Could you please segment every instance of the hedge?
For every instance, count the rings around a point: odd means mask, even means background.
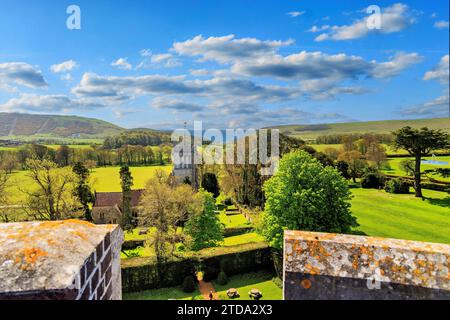
[[[248,233],[250,233],[254,231],[254,228],[250,226],[247,227],[228,228],[226,228],[224,229],[223,236],[226,237],[236,236]]]
[[[122,245],[122,250],[130,250],[135,249],[139,247],[144,247],[145,245],[145,240],[126,240]]]
[[[253,271],[273,268],[273,264],[270,249],[266,243],[261,242],[259,243],[251,243],[227,247],[220,247],[204,249],[194,253],[185,254],[185,256],[176,258],[172,261],[168,262],[166,266],[167,269],[166,276],[158,282],[156,266],[154,257],[148,258],[131,258],[122,260],[122,290],[126,293],[181,285],[186,277],[195,275],[196,271],[204,271],[204,281],[209,281],[215,279],[222,270],[229,276]]]

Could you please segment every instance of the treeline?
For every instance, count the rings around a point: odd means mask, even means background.
[[[378,142],[381,143],[388,144],[392,143],[393,139],[394,138],[392,134],[375,134],[371,133],[361,134],[354,133],[356,134],[334,134],[318,136],[316,139],[316,144],[341,144],[349,140],[356,141],[361,139],[365,139],[369,136],[371,137],[375,137]]]
[[[108,137],[104,140],[103,147],[106,149],[117,149],[122,147],[126,145],[133,146],[158,146],[170,143],[170,134],[166,132],[161,131],[149,130],[134,130],[130,131],[124,132],[116,136]]]
[[[28,144],[13,150],[0,150],[0,167],[8,171],[27,169],[27,160],[32,159],[45,160],[49,160],[55,163],[60,167],[72,166],[78,163],[82,163],[91,168],[98,166],[120,166],[124,165],[135,166],[161,164],[167,164],[171,162],[171,146],[167,145],[162,145],[157,147],[125,145],[117,149],[107,149],[101,146],[94,145],[88,148],[70,148],[67,146],[61,146],[56,149],[50,148],[46,146],[37,144]]]

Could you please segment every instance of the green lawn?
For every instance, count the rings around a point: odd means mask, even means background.
[[[229,282],[225,285],[220,285],[215,282],[213,284],[215,289],[218,293],[220,300],[230,300],[226,294],[226,291],[230,288],[236,288],[241,296],[235,300],[251,300],[248,295],[248,292],[252,289],[256,288],[256,289],[260,290],[263,296],[261,300],[282,300],[282,289],[279,287],[272,281],[273,275],[269,273],[265,272],[257,272],[255,273],[251,273],[240,275],[233,276],[229,278]]]
[[[406,195],[398,195],[390,194],[382,190],[366,189],[355,188],[351,190],[355,198],[352,201],[352,212],[358,219],[360,226],[358,229],[366,233],[367,235],[374,236],[431,242],[446,243],[450,243],[450,195],[446,193],[429,190],[423,190],[424,196],[431,199],[423,201],[412,194]]]
[[[232,228],[247,227],[251,225],[248,221],[242,214],[238,214],[228,215],[223,211],[222,210],[219,217],[220,221],[224,224],[226,228]]]
[[[248,233],[236,236],[233,236],[225,238],[224,241],[223,246],[227,247],[230,246],[238,245],[248,243],[259,242],[263,242],[264,238],[260,235],[256,233],[252,232],[253,233]]]
[[[405,176],[406,174],[400,167],[400,163],[405,160],[410,159],[408,160],[413,160],[413,158],[392,158],[388,160],[391,168],[390,170],[383,170],[384,173],[388,174],[401,176]],[[448,165],[434,165],[422,164],[421,167],[422,171],[431,169],[442,168],[450,168],[450,156],[436,156],[436,160],[441,161],[448,162]],[[436,174],[431,177],[437,180],[450,182],[450,177],[445,178]],[[424,160],[432,160],[432,157],[425,157]]]
[[[182,291],[179,287],[173,287],[169,288],[164,288],[144,291],[133,293],[123,293],[123,300],[168,300],[172,299],[181,300],[203,300],[203,298],[198,290],[192,293],[186,293]]]

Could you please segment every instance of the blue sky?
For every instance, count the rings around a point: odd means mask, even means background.
[[[0,111],[80,115],[99,118],[127,127],[177,128],[185,121],[202,120],[208,127],[258,127],[279,124],[332,122],[435,117],[448,116],[449,50],[449,2],[444,0],[414,1],[309,1],[305,0],[275,1],[92,1],[0,1]],[[66,26],[66,8],[73,3],[81,8],[81,30],[69,30]],[[381,9],[381,30],[368,29],[366,7],[377,4]]]

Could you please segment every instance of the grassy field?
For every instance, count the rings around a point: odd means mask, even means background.
[[[103,167],[94,169],[92,173],[92,178],[94,189],[99,192],[117,192],[121,191],[120,182],[120,174],[119,176],[120,167]],[[152,177],[156,170],[162,170],[168,173],[171,171],[172,167],[171,165],[166,165],[162,166],[136,167],[130,167],[134,182],[133,189],[140,189],[144,188],[146,183],[148,179]]]
[[[221,212],[219,217],[221,222],[225,225],[226,228],[234,228],[247,227],[251,225],[242,214],[238,214],[228,215],[224,213],[226,212]]]
[[[384,173],[394,175],[402,176],[406,176],[406,174],[400,167],[400,163],[405,160],[409,159],[410,160],[415,160],[412,158],[392,158],[388,160],[391,170],[383,170]],[[436,160],[443,161],[449,163],[446,165],[437,165],[422,164],[421,167],[422,171],[431,169],[442,168],[450,168],[450,156],[436,156]],[[432,178],[437,180],[450,182],[450,177],[446,178],[438,175],[433,175]],[[423,160],[431,160],[433,157],[427,157]]]
[[[91,178],[93,189],[98,192],[117,192],[121,191],[120,182],[120,177],[119,173],[120,167],[100,167],[102,168],[97,168],[92,171]],[[19,203],[23,201],[25,196],[19,189],[30,190],[33,184],[26,171],[19,171],[14,173],[13,172],[8,190],[11,196],[12,203]],[[169,165],[163,166],[135,167],[130,167],[131,172],[134,180],[134,184],[133,189],[140,189],[144,188],[147,181],[155,172],[158,168],[169,173],[173,167]]]
[[[355,188],[351,190],[355,198],[352,201],[352,212],[358,219],[360,226],[358,230],[365,232],[367,235],[374,236],[431,242],[446,243],[450,243],[450,195],[446,193],[428,190],[423,190],[424,194],[428,199],[423,201],[412,194],[404,195],[398,195],[390,194],[382,190],[366,189]]]
[[[186,293],[182,291],[180,287],[173,287],[169,288],[164,288],[152,290],[143,291],[134,293],[123,293],[123,300],[167,300],[171,299],[182,300],[203,300],[203,298],[198,290],[192,293]]]
[[[445,131],[450,132],[450,124],[447,118],[437,118],[433,119],[401,120],[390,120],[361,122],[341,123],[312,125],[291,125],[274,127],[280,129],[280,132],[288,135],[306,140],[313,140],[322,135],[358,133],[389,133],[405,126],[409,126],[417,128],[427,127],[431,129],[442,129]]]
[[[238,290],[240,297],[234,300],[251,300],[248,295],[249,291],[255,288],[261,291],[263,296],[261,300],[282,300],[282,289],[279,287],[272,281],[273,275],[269,273],[265,272],[258,272],[254,273],[250,273],[229,277],[229,282],[225,285],[220,285],[214,281],[214,287],[219,296],[220,300],[232,300],[226,295],[226,291],[230,288],[234,288]]]

